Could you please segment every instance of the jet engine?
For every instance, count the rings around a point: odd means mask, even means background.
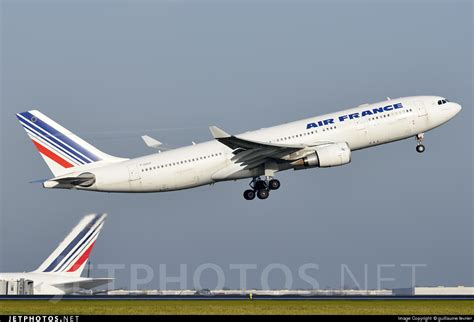
[[[314,148],[314,152],[302,158],[291,163],[293,166],[294,164],[296,170],[301,169],[307,168],[318,167],[323,168],[343,165],[351,162],[351,151],[347,143],[335,143],[329,144],[322,146],[318,146]]]

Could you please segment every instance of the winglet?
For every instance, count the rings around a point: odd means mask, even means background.
[[[215,126],[210,126],[209,129],[214,138],[216,139],[230,137],[232,136],[221,129]]]
[[[147,146],[151,148],[157,148],[162,145],[162,142],[159,141],[147,135],[144,135],[141,137]]]

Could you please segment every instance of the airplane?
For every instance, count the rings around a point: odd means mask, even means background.
[[[106,284],[114,280],[110,278],[92,278],[80,277],[85,266],[95,242],[104,224],[107,214],[91,214],[84,217],[41,265],[35,270],[31,272],[17,273],[0,273],[0,280],[15,281],[22,279],[33,281],[33,295],[60,295],[85,292],[95,287]]]
[[[372,104],[363,104],[351,109],[243,133],[238,135],[232,135],[215,126],[209,127],[214,140],[165,151],[159,151],[150,155],[130,159],[111,156],[94,147],[37,110],[18,113],[17,117],[55,177],[43,182],[43,187],[109,192],[160,192],[186,189],[224,181],[251,178],[250,189],[245,190],[243,196],[247,200],[268,198],[270,191],[280,188],[280,181],[274,177],[277,172],[291,169],[298,170],[318,167],[323,168],[345,165],[351,162],[352,152],[371,147],[412,137],[417,139],[416,151],[420,153],[426,151],[423,143],[424,133],[444,124],[460,112],[462,106],[439,96],[411,96],[383,101]],[[162,143],[148,136],[143,136],[146,146],[159,150]]]

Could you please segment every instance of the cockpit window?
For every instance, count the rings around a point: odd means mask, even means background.
[[[446,99],[441,99],[443,100],[438,100],[438,105],[442,105],[448,103],[446,102],[450,102]]]

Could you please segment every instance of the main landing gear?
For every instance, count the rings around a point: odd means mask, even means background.
[[[276,179],[270,179],[270,181],[268,176],[264,180],[260,177],[255,177],[249,184],[252,189],[245,190],[243,195],[246,200],[253,200],[257,196],[258,198],[263,200],[269,198],[269,190],[276,190],[280,188],[280,181]]]
[[[422,142],[424,138],[424,133],[419,133],[421,134],[417,134],[416,137],[417,142],[416,151],[419,153],[423,153],[425,151],[425,147],[422,143]]]

